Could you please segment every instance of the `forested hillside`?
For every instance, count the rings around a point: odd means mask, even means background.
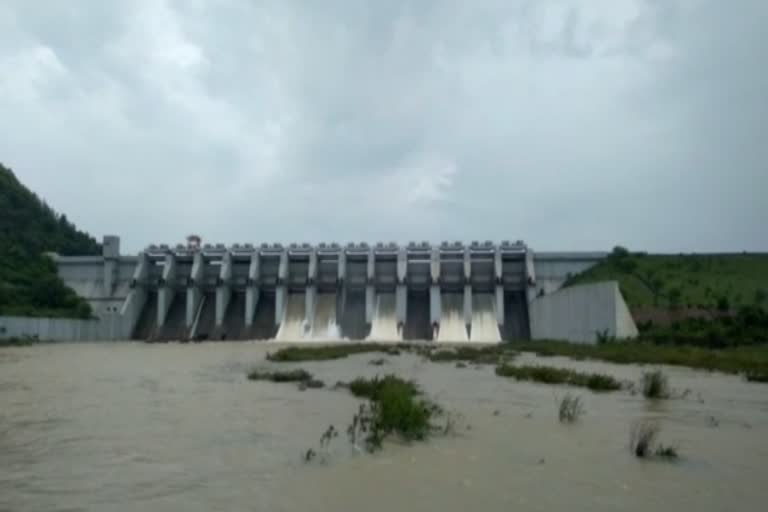
[[[13,315],[89,317],[91,308],[58,278],[55,265],[44,253],[51,252],[68,255],[100,254],[100,246],[93,237],[79,230],[63,215],[58,214],[34,193],[21,184],[12,171],[0,164],[0,314]]]

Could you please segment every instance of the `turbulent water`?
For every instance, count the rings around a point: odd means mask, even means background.
[[[474,294],[472,302],[473,309],[472,313],[471,334],[470,341],[475,342],[500,342],[501,338],[498,326],[493,294]]]
[[[628,392],[595,394],[571,388],[583,398],[587,414],[573,426],[558,423],[555,399],[568,389],[515,381],[496,377],[492,367],[457,369],[451,364],[435,364],[411,355],[387,356],[386,370],[416,380],[428,395],[463,418],[461,433],[410,446],[390,442],[379,455],[360,455],[351,450],[343,434],[359,403],[346,392],[327,389],[301,392],[294,385],[246,381],[245,371],[263,364],[268,343],[221,343],[148,345],[137,343],[69,344],[0,349],[0,511],[100,511],[207,512],[215,510],[289,511],[392,510],[457,512],[469,510],[710,511],[763,509],[765,500],[765,465],[768,460],[768,386],[744,382],[743,378],[666,367],[672,386],[686,395],[654,404]],[[682,458],[674,463],[636,460],[626,449],[633,421],[652,418],[661,424],[660,440],[677,446]],[[342,359],[301,365],[328,383],[381,373],[383,368],[369,365],[370,353]],[[637,382],[644,368],[526,356],[523,361],[600,371]],[[343,432],[329,446],[327,464],[302,464],[300,454],[317,445],[320,435],[331,423]]]
[[[281,324],[276,335],[276,340],[281,341],[293,341],[302,340],[305,335],[307,326],[305,313],[306,307],[304,294],[289,294],[286,307]]]
[[[332,341],[340,339],[340,334],[336,319],[336,294],[318,294],[315,308],[313,321],[309,339],[319,341]]]
[[[376,303],[371,325],[371,330],[367,340],[376,341],[391,342],[400,341],[401,337],[398,331],[396,316],[395,295],[392,293],[381,293],[376,296]]]
[[[468,342],[467,331],[464,314],[464,307],[463,294],[443,294],[441,298],[442,306],[442,311],[437,341],[440,342]]]

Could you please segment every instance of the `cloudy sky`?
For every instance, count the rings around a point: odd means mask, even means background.
[[[536,249],[605,249],[617,244],[655,251],[768,250],[768,2],[764,0],[390,0],[386,1],[194,0],[69,1],[3,0],[0,4],[0,160],[57,209],[96,236],[112,233],[122,236],[124,252],[135,252],[151,242],[177,243],[194,231],[210,242],[524,239]]]

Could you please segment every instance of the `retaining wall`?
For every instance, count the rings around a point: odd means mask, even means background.
[[[636,326],[615,281],[568,287],[547,295],[536,298],[529,306],[532,339],[554,339],[582,343],[597,343],[597,333],[607,331],[608,335],[620,338],[635,338],[638,333]]]

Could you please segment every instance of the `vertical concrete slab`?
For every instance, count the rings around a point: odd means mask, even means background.
[[[103,279],[103,297],[110,297],[113,295],[117,281],[117,276],[120,254],[119,245],[120,247],[120,239],[116,236],[103,236],[102,251],[104,260]]]
[[[375,290],[374,286],[375,280],[375,257],[373,247],[371,247],[368,252],[367,259],[367,264],[366,275],[367,273],[365,300],[366,300],[365,309],[365,314],[366,324],[370,325],[373,320],[375,305]]]
[[[401,327],[405,324],[407,316],[407,288],[405,284],[398,284],[396,288],[396,318],[398,323]]]
[[[168,253],[165,258],[163,272],[159,283],[158,296],[158,317],[157,322],[158,328],[163,328],[167,314],[175,295],[176,275],[176,256],[172,253]]]
[[[257,250],[253,252],[250,262],[246,287],[245,324],[248,328],[252,326],[256,309],[258,304],[259,296],[260,268],[260,256]]]
[[[495,293],[495,302],[497,321],[499,327],[503,326],[505,322],[505,312],[504,293],[503,286],[499,284],[496,286]]]
[[[366,323],[370,325],[372,323],[375,307],[375,289],[373,284],[367,284],[365,292],[365,315]]]
[[[315,314],[317,299],[317,291],[316,286],[312,285],[306,288],[305,297],[305,323],[307,327],[306,333],[310,333],[313,331]]]
[[[442,312],[442,304],[441,300],[440,287],[434,283],[430,288],[430,324],[434,327],[439,325],[441,320]]]
[[[231,283],[232,279],[232,255],[230,251],[223,255],[219,278],[217,282],[216,297],[215,324],[218,328],[222,326],[231,297],[232,293]]]
[[[198,252],[193,255],[193,263],[187,285],[186,328],[192,329],[201,304],[202,294],[201,288],[203,279],[204,263],[202,253]]]
[[[278,273],[275,302],[275,322],[277,326],[281,325],[283,320],[287,303],[287,289],[286,282],[288,275],[288,254],[286,249],[283,249],[279,259]]]
[[[472,297],[472,288],[470,284],[465,284],[464,289],[464,317],[466,325],[471,325],[472,317],[472,310],[473,306]]]

